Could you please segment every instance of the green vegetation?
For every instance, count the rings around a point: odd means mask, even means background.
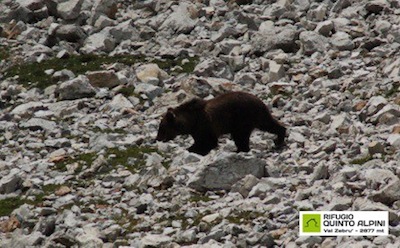
[[[123,149],[117,148],[111,148],[107,150],[104,156],[107,162],[107,167],[110,170],[102,170],[102,173],[106,173],[114,168],[118,165],[122,165],[132,172],[135,173],[142,167],[146,164],[146,154],[155,153],[159,153],[157,149],[153,147],[147,146],[131,146]],[[75,171],[75,175],[81,172],[84,166],[90,167],[95,159],[97,158],[97,153],[85,153],[72,157],[68,158],[55,164],[56,170],[62,171],[66,171],[69,164],[78,163],[78,167]],[[168,160],[163,163],[164,167],[168,167]]]
[[[136,93],[134,92],[135,88],[134,86],[128,86],[124,87],[120,89],[115,93],[120,94],[121,94],[126,97],[133,96],[134,96],[138,97]]]
[[[11,214],[13,210],[14,210],[25,203],[27,202],[19,197],[11,197],[13,198],[8,198],[1,200],[0,201],[0,216],[7,216]]]
[[[196,58],[187,58],[188,62],[182,64],[182,61],[186,58],[180,58],[150,61],[143,56],[124,55],[114,56],[112,57],[104,55],[99,55],[89,54],[87,55],[75,55],[65,59],[54,58],[38,63],[38,62],[14,65],[5,71],[5,77],[10,77],[17,76],[20,83],[29,88],[36,87],[43,89],[53,84],[51,76],[46,74],[45,71],[51,69],[58,71],[64,69],[70,70],[77,75],[84,74],[88,71],[92,71],[101,70],[104,65],[110,65],[114,63],[122,63],[130,66],[140,62],[157,63],[161,69],[173,74],[176,73],[191,73],[199,60]],[[179,65],[182,69],[171,72],[172,68]],[[2,57],[1,46],[0,48],[0,58]]]
[[[10,54],[9,55],[9,50],[5,47],[0,45],[0,60],[4,60],[9,58]]]
[[[35,205],[35,206],[43,202],[44,197],[49,195],[55,192],[58,188],[62,186],[63,185],[59,185],[49,184],[51,185],[46,185],[42,186],[42,192],[36,195],[34,200],[24,198],[20,196],[16,197],[7,198],[2,200],[0,200],[0,216],[6,216],[10,215],[13,211],[19,207],[24,204]]]
[[[106,156],[108,162],[110,166],[114,168],[118,165],[122,165],[132,172],[136,174],[137,170],[144,166],[146,162],[145,154],[149,154],[158,151],[155,148],[147,146],[132,146],[125,149],[112,148],[107,151]]]
[[[231,213],[231,215],[227,217],[227,219],[230,223],[238,224],[249,223],[253,220],[258,218],[264,216],[263,213],[261,213],[253,211],[240,211],[236,212]]]
[[[373,159],[373,157],[372,156],[368,154],[369,155],[367,155],[364,157],[357,158],[351,161],[350,163],[352,164],[356,164],[360,165],[364,164],[369,161]]]
[[[388,97],[394,96],[394,95],[400,91],[400,83],[398,83],[394,85],[393,86],[390,90],[385,93],[385,96]]]
[[[91,165],[95,159],[96,157],[96,153],[83,153],[85,154],[80,154],[74,157],[70,157],[66,159],[59,162],[55,163],[55,166],[56,170],[61,171],[67,171],[67,165],[75,163],[78,163],[78,167],[75,171],[76,174],[82,171],[83,166],[86,165]]]
[[[205,195],[195,194],[197,195],[194,195],[189,198],[189,202],[208,202],[212,200],[211,198]]]

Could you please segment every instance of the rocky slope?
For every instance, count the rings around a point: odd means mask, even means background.
[[[0,69],[0,247],[182,247],[398,247],[400,243],[400,194],[400,152],[400,2],[396,0],[347,0],[193,1],[29,0],[1,0],[0,5]],[[274,115],[288,127],[287,147],[280,152],[273,149],[272,135],[256,131],[251,137],[252,151],[245,154],[236,154],[233,142],[227,138],[220,139],[220,148],[203,157],[185,151],[191,141],[188,136],[166,143],[154,142],[160,117],[169,108],[195,96],[209,98],[229,90],[243,90],[257,95],[269,105]],[[387,210],[390,214],[390,236],[380,237],[298,237],[298,213],[302,210]]]

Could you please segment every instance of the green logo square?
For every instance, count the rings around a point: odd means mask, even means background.
[[[319,214],[303,214],[302,224],[303,232],[306,233],[313,232],[313,233],[317,232],[321,232],[321,215]]]

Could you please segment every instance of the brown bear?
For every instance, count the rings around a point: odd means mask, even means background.
[[[156,140],[159,141],[168,141],[173,139],[178,135],[190,134],[193,138],[195,143],[187,150],[201,155],[205,155],[218,146],[218,137],[224,134],[230,134],[237,147],[237,152],[247,152],[250,150],[249,145],[249,139],[252,132],[255,128],[272,133],[277,135],[275,142],[276,147],[281,148],[284,144],[284,139],[286,135],[286,128],[272,117],[266,105],[258,98],[251,94],[243,92],[230,92],[218,96],[210,100],[205,100],[197,98],[191,100],[175,108],[169,108],[163,117],[160,124]]]

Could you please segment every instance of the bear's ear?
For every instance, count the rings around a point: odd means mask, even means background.
[[[176,116],[175,113],[174,113],[172,108],[169,108],[166,114],[167,121],[171,123],[175,121]]]

